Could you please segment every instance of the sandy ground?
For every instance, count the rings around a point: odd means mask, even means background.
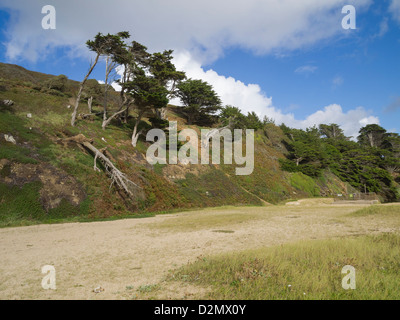
[[[170,299],[194,298],[202,289],[164,281],[170,271],[204,256],[239,250],[282,244],[295,241],[374,233],[399,231],[399,224],[380,220],[373,217],[348,217],[347,215],[363,206],[342,206],[304,201],[297,205],[235,208],[231,207],[157,216],[152,218],[121,220],[109,222],[77,223],[0,229],[0,299],[119,299],[146,298],[140,294],[155,285],[160,288],[157,292],[157,298]],[[44,265],[55,266],[57,290],[44,290],[41,283],[44,276],[41,272]],[[94,294],[93,289],[100,286],[105,290]]]

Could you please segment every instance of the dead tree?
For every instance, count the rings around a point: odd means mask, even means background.
[[[109,118],[108,115],[108,90],[110,86],[112,86],[108,83],[113,81],[113,78],[110,82],[110,76],[117,64],[115,62],[111,61],[111,57],[109,55],[106,60],[105,86],[104,97],[103,119],[102,125],[102,129],[105,130],[112,120],[121,114],[126,112],[128,108],[128,107],[122,109],[125,104],[127,103],[128,99],[124,97],[120,109],[116,112],[114,112]],[[122,96],[124,96],[124,91],[123,89]]]
[[[109,81],[110,75],[116,67],[116,63],[112,61],[110,56],[107,56],[106,61],[106,67],[105,80],[104,93],[103,114],[103,119],[102,128],[104,131],[107,125],[108,125],[109,121],[107,121],[107,115],[108,109],[107,111],[108,105],[108,90],[110,86]]]
[[[126,112],[127,108],[124,109],[114,113],[113,115],[108,118],[103,119],[102,125],[102,129],[105,130],[107,126],[108,126],[111,121],[119,115],[125,112]]]
[[[93,96],[91,96],[88,100],[88,104],[89,114],[93,113],[92,112],[92,106],[93,100]]]
[[[108,34],[103,36],[101,33],[98,33],[93,41],[87,41],[86,44],[90,50],[96,53],[96,60],[92,63],[90,68],[84,79],[81,83],[79,89],[78,95],[77,97],[73,114],[72,113],[71,125],[74,126],[76,121],[77,111],[79,104],[83,88],[90,75],[97,64],[101,56],[105,55],[110,56],[114,51],[119,49],[124,46],[123,39],[129,38],[129,33],[125,31],[126,32],[120,32],[115,35]],[[106,80],[106,91],[108,87],[107,79]],[[107,59],[107,64],[109,61]],[[107,68],[108,70],[108,63]],[[109,69],[112,70],[112,68]],[[105,108],[106,111],[106,105]]]
[[[114,184],[120,189],[124,191],[130,198],[135,199],[144,197],[143,189],[138,185],[129,179],[126,175],[116,168],[114,164],[110,160],[104,153],[105,149],[100,150],[93,146],[92,141],[81,134],[64,140],[73,141],[81,145],[85,148],[91,151],[94,155],[94,171],[101,171],[97,166],[97,159],[101,162],[107,174],[111,180],[110,189]]]
[[[140,110],[134,126],[133,135],[132,133],[131,143],[134,148],[136,147],[139,136],[143,133],[143,129],[139,131],[138,130],[139,125],[143,116],[145,112],[145,110]]]
[[[95,61],[92,63],[90,68],[88,72],[83,80],[80,84],[78,94],[75,103],[74,110],[72,114],[71,121],[71,126],[75,126],[75,123],[77,114],[77,110],[79,106],[80,101],[83,89],[85,84],[88,79],[88,78],[94,69],[97,64],[100,57],[100,53],[98,52],[96,56]]]

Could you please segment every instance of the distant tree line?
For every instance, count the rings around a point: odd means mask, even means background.
[[[320,176],[323,170],[329,169],[343,181],[347,182],[362,192],[374,192],[381,195],[388,201],[396,201],[399,197],[395,182],[395,178],[399,183],[400,161],[400,136],[396,133],[389,133],[383,128],[376,124],[368,125],[360,129],[357,141],[352,141],[350,137],[346,137],[342,129],[336,124],[321,124],[318,128],[314,126],[305,130],[288,128],[283,123],[280,127],[288,138],[286,145],[288,152],[287,158],[280,161],[282,169],[292,172],[301,172],[307,175],[315,177]]]
[[[374,192],[381,195],[387,201],[397,201],[400,197],[398,186],[400,182],[400,134],[387,132],[384,128],[376,124],[366,125],[360,129],[355,142],[353,137],[347,137],[338,124],[322,124],[308,128],[304,130],[291,128],[283,124],[278,127],[274,124],[274,120],[266,117],[261,120],[254,111],[244,115],[239,108],[232,106],[227,106],[221,109],[219,120],[222,125],[230,123],[232,128],[251,129],[259,130],[270,139],[279,139],[279,131],[283,132],[285,138],[280,141],[286,148],[287,152],[286,157],[280,160],[281,168],[289,172],[300,172],[312,177],[320,177],[324,170],[330,170],[343,181],[347,182],[361,192]]]

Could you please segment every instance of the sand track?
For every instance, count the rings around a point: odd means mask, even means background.
[[[233,251],[287,243],[295,241],[374,233],[399,231],[399,225],[389,221],[381,221],[372,217],[348,217],[348,215],[362,206],[343,206],[339,207],[327,204],[304,203],[300,206],[280,206],[208,209],[183,213],[157,216],[152,218],[123,220],[107,222],[75,223],[56,225],[44,225],[16,228],[0,229],[0,299],[130,299],[140,294],[136,289],[150,287],[155,284],[163,285],[163,281],[170,270],[175,269],[187,263],[195,261],[198,257]],[[180,298],[195,293],[196,288],[167,285],[156,294],[162,298]],[[57,290],[44,290],[41,285],[43,275],[40,269],[45,265],[55,266]],[[91,290],[99,286],[106,290],[97,294]]]

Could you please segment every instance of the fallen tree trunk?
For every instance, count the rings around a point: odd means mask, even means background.
[[[115,167],[108,157],[106,157],[104,153],[105,149],[100,150],[93,146],[92,141],[84,136],[85,135],[81,134],[64,140],[73,141],[81,145],[92,152],[94,155],[94,170],[100,171],[97,167],[97,160],[99,159],[103,165],[107,174],[111,180],[110,188],[114,185],[123,190],[130,198],[135,199],[139,197],[143,198],[143,189],[132,181],[123,173]]]

